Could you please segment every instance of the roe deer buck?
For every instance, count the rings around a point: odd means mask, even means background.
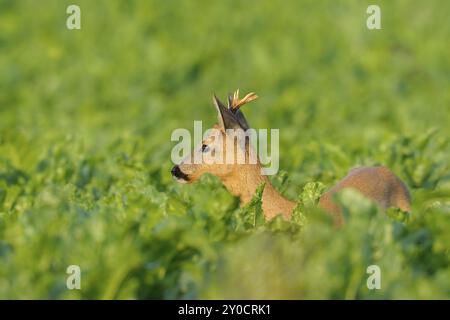
[[[213,101],[218,113],[219,123],[213,126],[219,133],[219,139],[211,134],[206,136],[200,145],[195,148],[193,153],[185,158],[182,162],[172,168],[171,173],[179,182],[188,183],[195,181],[204,173],[210,173],[218,177],[229,191],[240,198],[241,206],[249,202],[260,184],[265,183],[262,199],[262,206],[265,218],[270,219],[279,214],[283,215],[286,219],[290,219],[296,203],[285,198],[278,193],[271,184],[267,176],[261,174],[261,165],[258,160],[252,163],[248,161],[252,149],[249,142],[238,146],[234,135],[230,136],[229,129],[237,129],[248,130],[249,126],[240,108],[244,104],[256,99],[256,94],[250,93],[240,100],[238,90],[228,97],[228,108],[214,95]],[[326,211],[336,215],[336,223],[341,225],[342,219],[339,206],[334,202],[333,195],[344,188],[353,188],[372,200],[382,208],[397,207],[405,211],[410,211],[410,197],[407,187],[395,174],[386,167],[361,167],[350,170],[349,174],[320,197],[319,206]],[[211,163],[212,153],[226,153],[228,144],[233,145],[232,152],[236,152],[239,148],[244,148],[245,157],[244,161],[231,163]],[[195,155],[206,161],[200,163],[192,163],[192,159]]]

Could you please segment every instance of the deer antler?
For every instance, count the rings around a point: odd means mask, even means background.
[[[240,99],[239,98],[239,89],[234,92],[233,96],[230,95],[228,101],[228,108],[235,112],[243,105],[257,99],[259,97],[253,92],[251,92],[247,94],[244,98]]]

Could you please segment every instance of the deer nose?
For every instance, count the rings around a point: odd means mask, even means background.
[[[181,178],[182,174],[182,173],[178,165],[175,165],[171,170],[172,177],[173,176],[177,178]]]

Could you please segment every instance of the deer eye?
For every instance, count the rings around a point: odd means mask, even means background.
[[[204,153],[209,151],[209,146],[205,144],[203,144],[202,147],[202,152]]]

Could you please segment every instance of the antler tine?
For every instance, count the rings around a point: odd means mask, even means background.
[[[233,100],[233,102],[236,106],[239,100],[239,89],[237,89],[234,93]]]
[[[231,104],[231,109],[234,111],[236,111],[243,105],[257,99],[259,97],[253,92],[251,92],[247,94],[244,98],[240,99],[239,98],[239,89],[234,92]]]
[[[233,100],[233,96],[230,92],[228,95],[228,109],[232,110]]]

